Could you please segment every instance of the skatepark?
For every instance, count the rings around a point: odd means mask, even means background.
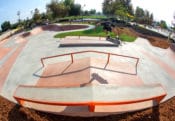
[[[59,32],[54,29],[42,29],[40,26],[30,31],[30,34],[25,37],[23,32],[1,41],[0,46],[0,94],[9,100],[22,105],[23,106],[43,111],[65,115],[78,116],[96,116],[113,114],[145,109],[166,101],[174,96],[175,96],[175,62],[174,64],[175,55],[171,48],[163,49],[152,46],[146,39],[138,37],[136,41],[131,43],[127,42],[122,42],[121,46],[116,46],[102,37],[66,37],[62,39],[52,37]],[[90,29],[94,27],[91,25],[86,25],[85,29]],[[68,30],[72,32],[76,30]]]

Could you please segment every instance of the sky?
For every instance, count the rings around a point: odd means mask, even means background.
[[[10,21],[12,23],[16,22],[18,20],[17,11],[20,11],[21,13],[21,19],[25,19],[28,17],[30,18],[32,14],[31,15],[31,11],[37,8],[41,11],[39,12],[45,12],[46,10],[46,4],[50,2],[52,0],[0,0],[0,25],[6,20]],[[138,6],[149,11],[154,14],[155,21],[156,20],[165,20],[169,26],[170,26],[173,19],[173,15],[175,14],[175,0],[131,0],[132,3],[134,8],[135,8]],[[99,10],[101,13],[102,9],[102,4],[104,0],[75,0],[75,3],[78,3],[82,5],[84,10],[96,9],[97,13]]]
[[[137,5],[138,6],[149,11],[154,14],[154,19],[160,21],[160,20],[164,20],[166,21],[168,25],[172,25],[171,24],[173,20],[173,16],[175,15],[175,0],[132,0],[132,2],[135,9]]]
[[[17,11],[20,11],[21,15],[20,14],[21,18],[22,19],[26,19],[28,17],[30,18],[32,14],[31,13],[32,9],[34,11],[35,8],[38,8],[41,12],[45,12],[46,11],[45,7],[46,9],[46,4],[50,2],[50,0],[0,0],[0,25],[6,20],[10,21],[12,23],[16,22],[18,20]]]

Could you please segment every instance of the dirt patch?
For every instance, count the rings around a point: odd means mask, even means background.
[[[143,38],[148,39],[148,40],[153,46],[158,47],[165,49],[169,48],[170,47],[170,43],[167,39],[167,38],[160,35],[156,33],[151,33],[150,31],[143,29],[136,28],[126,27],[117,27],[113,29],[113,33],[114,32],[119,35],[122,34],[126,34],[130,36],[137,37],[138,37],[138,36]]]
[[[139,36],[138,35],[133,29],[126,27],[117,27],[113,29],[113,32],[119,35],[124,34],[135,37]]]
[[[169,48],[170,47],[170,43],[167,39],[158,37],[150,36],[146,35],[148,36],[143,35],[139,35],[142,37],[148,39],[150,43],[154,46],[159,47],[165,49]]]
[[[175,97],[174,97],[166,102],[155,107],[140,111],[129,113],[122,114],[116,115],[107,116],[103,117],[95,117],[87,118],[75,117],[63,116],[46,113],[41,112],[26,108],[22,107],[11,102],[7,100],[2,97],[0,97],[0,120],[3,121],[59,121],[75,121],[73,120],[80,121],[175,121]]]

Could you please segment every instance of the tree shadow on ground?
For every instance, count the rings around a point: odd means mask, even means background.
[[[33,121],[35,120],[28,118],[30,119],[28,119],[26,114],[21,112],[20,108],[21,110],[21,106],[17,105],[15,105],[11,110],[8,115],[8,121]]]

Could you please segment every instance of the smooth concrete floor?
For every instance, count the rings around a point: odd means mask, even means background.
[[[139,58],[138,70],[137,74],[142,81],[142,83],[147,84],[158,83],[162,84],[167,92],[167,96],[165,97],[163,101],[175,96],[175,59],[175,53],[168,49],[163,49],[152,46],[147,40],[142,38],[137,38],[136,42],[130,43],[124,42],[121,46],[117,47],[75,47],[71,48],[71,47],[66,48],[66,47],[63,48],[59,47],[60,39],[52,37],[58,32],[50,31],[43,31],[32,35],[26,38],[27,42],[23,49],[20,52],[6,76],[5,80],[0,80],[4,82],[1,86],[1,95],[9,99],[10,100],[15,102],[14,97],[13,99],[13,94],[18,85],[35,85],[39,83],[40,77],[36,75],[36,73],[41,75],[43,73],[43,69],[40,60],[43,57],[51,56],[61,54],[80,51],[87,50],[94,50],[113,53],[120,54],[137,57]],[[21,44],[16,42],[18,38],[16,36],[10,38],[7,42],[3,43],[3,46],[17,49]],[[1,70],[5,63],[13,54],[13,49],[5,56],[3,54],[3,57],[0,61],[1,66]],[[89,55],[82,55],[78,58],[83,58]],[[62,57],[62,61],[66,60]],[[56,63],[54,61],[50,63]],[[96,56],[95,54],[91,56]],[[3,63],[1,61],[4,59]],[[125,80],[120,80],[123,81]]]

